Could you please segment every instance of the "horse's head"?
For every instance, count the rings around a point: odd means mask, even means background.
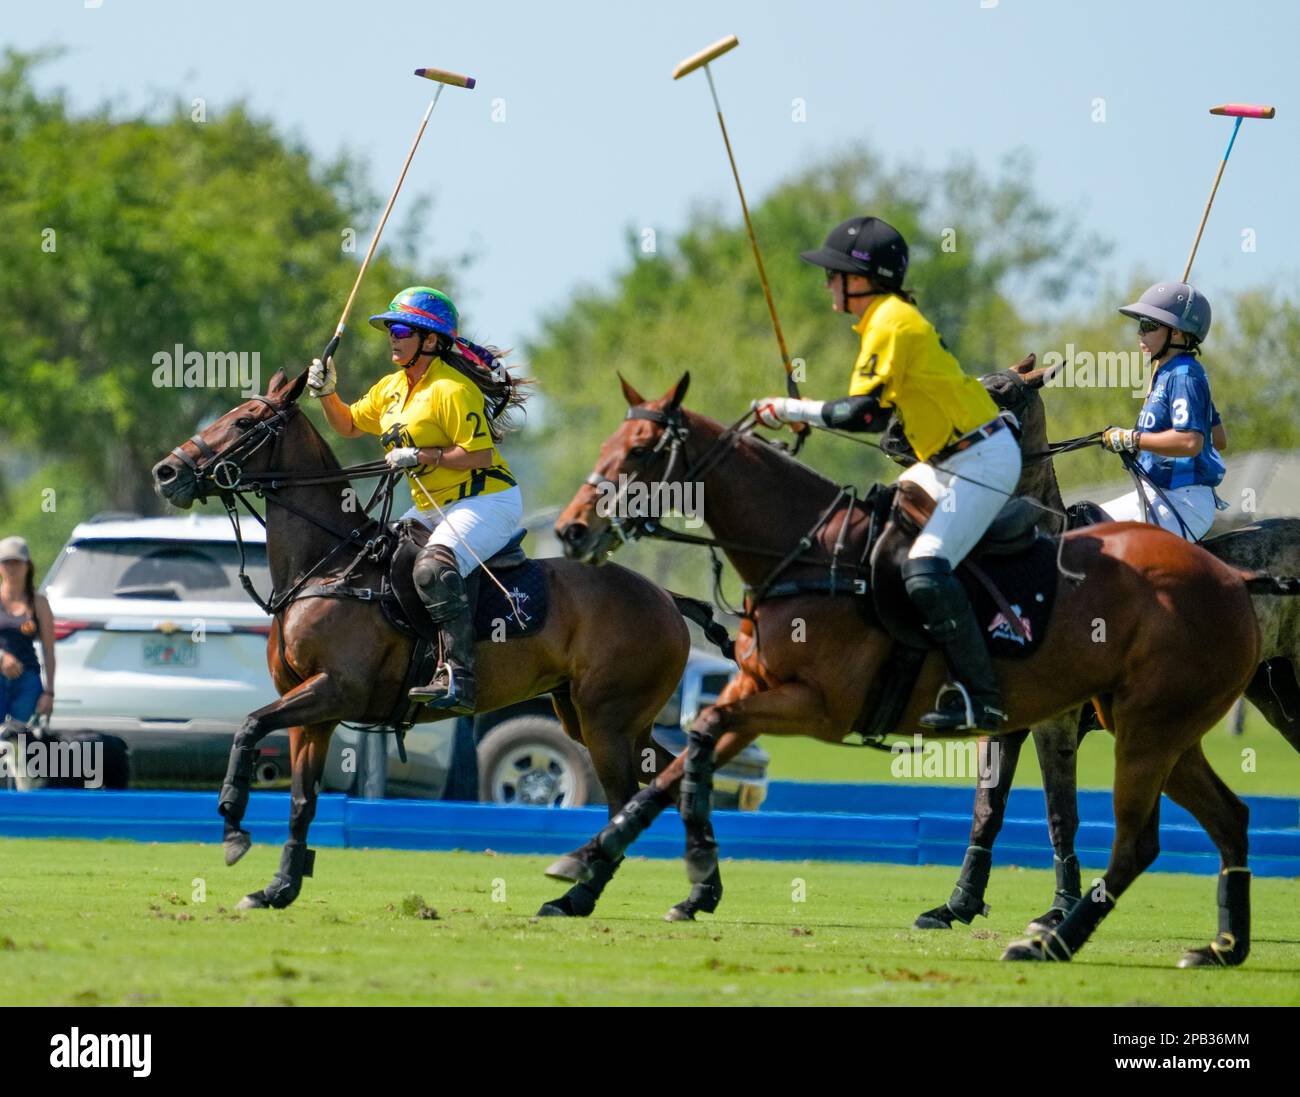
[[[1036,355],[1030,354],[1014,367],[983,376],[981,381],[1000,409],[1011,411],[1021,423],[1022,447],[1028,452],[1040,452],[1046,449],[1047,439],[1045,408],[1039,392],[1056,368],[1036,368]]]
[[[230,490],[239,486],[245,475],[258,473],[268,468],[275,440],[298,410],[296,403],[303,390],[307,376],[306,370],[290,381],[281,370],[270,379],[266,396],[256,396],[240,404],[178,446],[152,469],[155,488],[160,497],[178,508],[188,509],[195,500],[205,501],[210,491]]]
[[[1040,390],[1058,367],[1036,368],[1032,353],[1012,368],[984,376],[981,381],[1000,409],[1009,410],[1017,416],[1021,426],[1021,449],[1029,457],[1024,462],[1015,494],[1033,497],[1056,508],[1063,508],[1051,459],[1043,456],[1048,450],[1046,413]],[[1064,527],[1063,518],[1051,511],[1043,511],[1039,528],[1049,533],[1059,533]]]
[[[683,471],[680,455],[688,429],[681,406],[690,382],[689,371],[659,400],[646,401],[625,379],[619,378],[630,410],[621,425],[602,445],[595,469],[558,518],[554,528],[568,558],[587,563],[602,563],[632,532],[634,521],[620,515],[625,486],[634,480],[647,485],[667,480]]]

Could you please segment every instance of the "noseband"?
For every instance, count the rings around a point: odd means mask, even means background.
[[[219,451],[215,450],[197,433],[170,452],[189,468],[194,475],[197,487],[196,496],[200,501],[207,501],[206,487],[210,483],[220,492],[234,492],[245,482],[241,462],[245,462],[268,442],[280,436],[292,415],[298,411],[297,403],[282,408],[265,396],[256,395],[250,398],[261,402],[273,411],[274,415],[260,420]],[[193,444],[205,462],[201,464],[193,459],[184,449],[185,444]]]

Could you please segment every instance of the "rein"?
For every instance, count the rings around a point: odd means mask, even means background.
[[[1161,529],[1160,523],[1154,519],[1151,502],[1143,488],[1144,484],[1148,485],[1178,521],[1183,537],[1191,543],[1199,543],[1199,539],[1191,536],[1190,531],[1180,512],[1172,503],[1164,491],[1139,464],[1132,454],[1122,452],[1121,457],[1124,466],[1133,479],[1145,522]]]
[[[622,542],[627,543],[643,536],[664,541],[708,547],[711,556],[715,603],[725,612],[741,618],[752,617],[746,609],[738,610],[729,604],[721,589],[722,565],[717,549],[773,558],[778,562],[756,587],[747,588],[748,601],[755,604],[772,588],[778,576],[796,563],[828,567],[834,582],[839,564],[838,555],[843,546],[846,529],[842,529],[831,558],[805,555],[812,546],[814,538],[830,519],[846,495],[850,498],[850,510],[857,504],[855,488],[843,487],[815,523],[789,552],[689,534],[662,526],[652,519],[642,518],[623,519],[617,512],[626,490],[637,477],[633,473],[615,495],[610,523]],[[658,482],[667,484],[678,461],[688,459],[686,444],[690,431],[679,408],[675,407],[666,412],[638,406],[629,409],[624,418],[650,421],[664,428],[655,445],[646,456],[647,462],[669,448],[668,464]],[[748,411],[724,430],[694,462],[689,462],[681,477],[683,483],[692,482],[713,469],[729,455],[737,438],[752,434],[753,412]],[[594,471],[584,482],[598,488],[613,484]],[[792,457],[800,449],[805,436],[800,437],[794,448],[787,450]],[[846,565],[860,575],[865,568],[860,563]]]
[[[827,567],[830,573],[830,591],[835,592],[840,553],[846,535],[848,516],[858,503],[855,489],[843,486],[830,505],[790,552],[785,553],[710,537],[696,536],[667,528],[648,518],[623,519],[617,512],[626,490],[639,475],[634,472],[617,491],[608,521],[622,543],[627,543],[643,536],[659,540],[708,547],[711,556],[715,603],[725,612],[745,619],[752,615],[746,610],[738,611],[727,603],[721,589],[722,564],[717,554],[718,548],[774,558],[778,562],[757,586],[747,588],[748,604],[755,604],[771,591],[778,576],[796,563]],[[690,433],[678,406],[662,411],[638,406],[630,408],[624,418],[646,420],[664,428],[646,460],[650,460],[669,448],[668,465],[658,482],[667,483],[679,459],[686,457],[685,446]],[[752,410],[727,427],[708,449],[682,473],[682,482],[691,482],[716,466],[729,453],[736,438],[752,431]],[[851,501],[831,559],[804,555],[846,495]],[[1050,444],[1042,451],[1022,456],[1023,461],[1042,460],[1099,444],[1104,432],[1100,431]],[[855,434],[811,423],[814,428],[878,450],[893,458],[892,454],[878,443]],[[1029,503],[1067,522],[1069,517],[1036,499],[1025,497]],[[595,471],[584,482],[598,488],[613,484]],[[1064,567],[1059,545],[1057,565],[1062,574],[1077,580],[1082,578]],[[861,576],[867,568],[861,561],[847,565],[855,575]],[[979,482],[948,470],[955,478]],[[1012,498],[1013,494],[982,485]],[[789,454],[798,453],[798,444]]]
[[[238,577],[246,593],[263,611],[274,617],[300,595],[307,582],[350,544],[360,549],[342,575],[345,581],[367,557],[377,560],[381,557],[393,500],[393,489],[401,474],[392,470],[381,460],[326,471],[278,470],[245,475],[241,464],[271,441],[273,457],[289,420],[300,411],[295,403],[282,408],[263,395],[251,397],[262,402],[275,413],[260,420],[220,451],[215,451],[197,434],[190,438],[204,460],[203,466],[183,450],[184,443],[170,451],[196,475],[198,500],[206,501],[209,482],[215,489],[231,521],[239,555]],[[273,590],[268,600],[259,595],[246,571],[246,550],[236,500],[265,529],[266,521],[245,498],[248,492],[275,504],[331,535],[338,543],[278,595]],[[276,495],[280,488],[329,484],[370,477],[380,478],[361,514],[367,515],[380,499],[384,505],[378,520],[379,536],[363,538],[364,524],[346,532]]]

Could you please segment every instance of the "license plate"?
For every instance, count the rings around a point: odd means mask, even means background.
[[[197,645],[190,641],[163,641],[159,642],[145,641],[143,649],[144,665],[148,667],[192,667],[197,665]]]

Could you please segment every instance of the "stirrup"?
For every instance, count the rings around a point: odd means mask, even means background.
[[[961,682],[951,681],[940,688],[936,697],[935,710],[920,717],[919,723],[925,727],[943,730],[976,731],[996,731],[1003,727],[1007,720],[1007,714],[997,706],[983,703],[977,707],[965,686]],[[945,698],[954,694],[959,698],[960,707],[953,705],[945,706]]]
[[[460,669],[459,680],[462,688],[457,688],[458,676],[447,663],[439,663],[432,680],[428,685],[414,687],[408,691],[408,698],[424,703],[427,707],[452,715],[472,715],[476,712],[475,692],[472,672],[464,668]]]

